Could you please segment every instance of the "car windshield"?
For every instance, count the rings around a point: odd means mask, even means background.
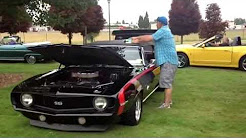
[[[206,39],[202,41],[192,45],[192,46],[196,46],[206,41],[207,40],[209,39]]]
[[[117,53],[131,64],[134,65],[138,65],[142,64],[142,60],[140,52],[139,47],[112,47],[113,50],[117,52]]]
[[[1,41],[0,43],[4,45],[13,45],[18,43],[18,41],[16,37],[4,37]]]

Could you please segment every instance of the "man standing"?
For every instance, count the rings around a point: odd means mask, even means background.
[[[178,59],[176,50],[174,37],[171,31],[167,25],[168,25],[167,18],[165,17],[158,17],[157,21],[157,25],[158,31],[152,35],[145,35],[137,37],[132,37],[132,42],[134,43],[138,43],[149,42],[154,41],[155,45],[155,57],[157,66],[161,66],[161,70],[159,82],[159,87],[161,88],[165,88],[165,96],[164,103],[158,108],[170,108],[170,104],[172,103],[172,88],[175,75],[178,65]]]

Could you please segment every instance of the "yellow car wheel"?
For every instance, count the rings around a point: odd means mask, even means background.
[[[178,67],[181,68],[187,67],[189,64],[189,59],[186,54],[182,53],[178,53]]]
[[[239,68],[244,71],[246,71],[246,56],[245,56],[241,58],[239,64]]]

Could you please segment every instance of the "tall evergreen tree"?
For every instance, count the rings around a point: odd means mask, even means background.
[[[199,26],[201,19],[201,15],[199,9],[199,5],[198,5],[196,0],[173,0],[171,7],[171,9],[169,12],[169,19],[170,17],[169,25],[171,30],[174,35],[178,35],[181,36],[181,45],[183,42],[183,37],[184,35],[188,35],[191,33],[197,33],[199,28]]]
[[[125,20],[122,20],[122,24],[126,24]]]
[[[143,26],[144,24],[143,28],[148,29],[150,29],[150,25],[149,16],[147,12],[146,13],[144,19],[143,23],[144,21]]]
[[[140,29],[144,28],[144,21],[143,16],[140,15],[139,17],[138,24],[139,28],[142,28]]]

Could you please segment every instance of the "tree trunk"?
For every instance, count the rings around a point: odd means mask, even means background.
[[[85,32],[83,36],[83,45],[86,45],[87,43],[87,26],[85,26]]]
[[[70,46],[72,43],[72,34],[71,31],[68,35],[69,43]]]
[[[183,44],[183,35],[181,35],[181,44]]]

